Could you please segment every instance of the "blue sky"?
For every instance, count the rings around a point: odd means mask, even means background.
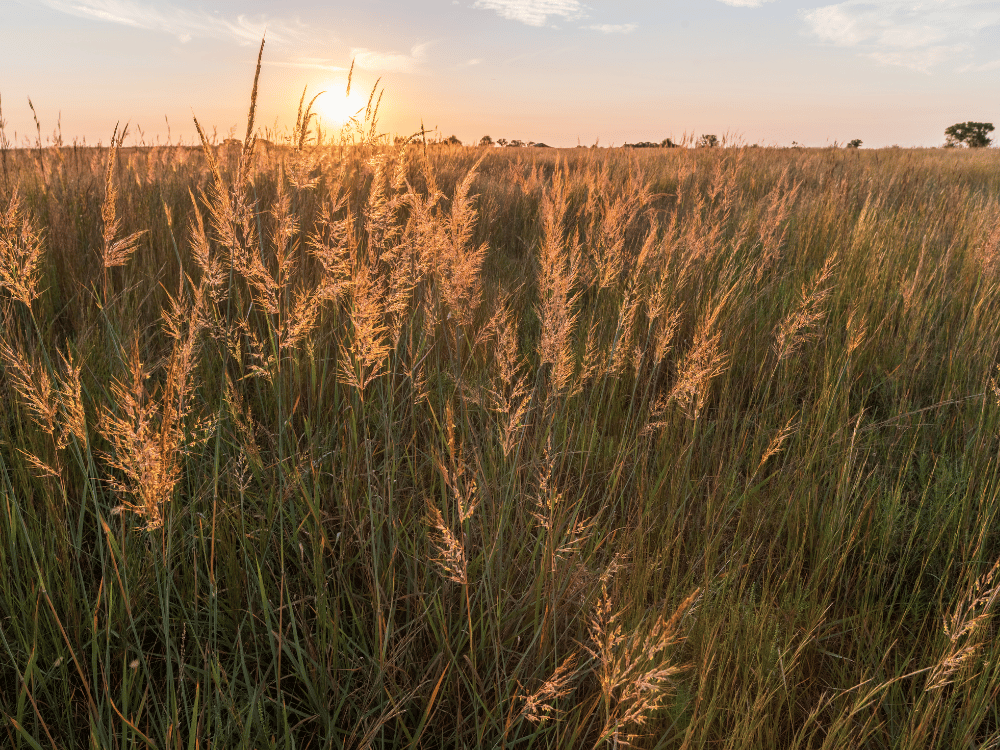
[[[45,140],[61,121],[64,140],[108,141],[116,122],[131,121],[131,134],[151,142],[168,137],[193,139],[192,112],[220,137],[243,128],[260,34],[267,33],[258,110],[258,124],[280,130],[291,127],[303,86],[313,93],[327,88],[320,111],[330,123],[343,111],[346,69],[356,60],[354,92],[371,87],[379,76],[386,90],[380,123],[385,132],[410,134],[423,123],[468,142],[487,135],[567,146],[599,142],[603,145],[713,132],[750,143],[824,145],[860,137],[868,146],[940,145],[947,125],[966,120],[1000,122],[1000,3],[996,0],[823,0],[616,0],[396,0],[259,2],[168,0],[5,0],[0,31],[0,95],[8,138],[35,136],[28,98],[34,103]]]

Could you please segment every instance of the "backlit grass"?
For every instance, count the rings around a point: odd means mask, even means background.
[[[1000,740],[1000,649],[992,616],[997,598],[1000,292],[1000,165],[992,150],[525,149],[389,146],[374,135],[375,106],[347,143],[316,144],[306,109],[289,144],[254,144],[253,110],[243,146],[6,150],[0,200],[0,744],[14,748],[592,747],[723,748],[975,748]]]

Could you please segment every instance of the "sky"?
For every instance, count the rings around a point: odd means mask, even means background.
[[[738,144],[825,146],[860,138],[866,147],[942,145],[946,126],[970,120],[1000,123],[1000,0],[665,0],[285,0],[279,3],[254,0],[0,0],[0,100],[6,137],[20,146],[37,137],[30,101],[46,144],[60,129],[64,142],[108,143],[117,122],[130,124],[128,143],[195,142],[193,116],[220,139],[244,131],[259,41],[266,36],[258,102],[257,125],[280,135],[293,127],[302,90],[313,96],[324,125],[336,129],[346,113],[364,105],[376,80],[384,91],[378,129],[389,134],[411,134],[422,126],[470,144],[487,135],[564,147],[596,144],[607,146],[712,133]],[[352,99],[345,97],[347,72],[354,60]]]

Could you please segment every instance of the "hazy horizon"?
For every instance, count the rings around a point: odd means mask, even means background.
[[[484,135],[563,146],[610,145],[712,133],[749,144],[823,146],[860,138],[866,147],[942,145],[946,126],[966,120],[998,121],[989,93],[1000,80],[1000,59],[995,59],[1000,5],[972,0],[847,0],[835,4],[766,0],[593,4],[570,0],[439,0],[419,4],[387,0],[334,8],[308,0],[278,5],[231,2],[153,4],[126,0],[16,0],[5,15],[8,42],[0,52],[0,94],[7,137],[20,147],[37,136],[28,97],[38,114],[43,143],[60,127],[65,141],[108,142],[116,122],[131,122],[132,142],[195,141],[192,114],[221,140],[244,127],[257,49],[267,29],[256,122],[279,133],[292,127],[303,86],[310,96],[327,89],[316,105],[328,128],[343,114],[347,69],[355,59],[351,109],[364,105],[377,78],[384,90],[379,129],[391,134],[411,134],[423,125],[472,144]]]

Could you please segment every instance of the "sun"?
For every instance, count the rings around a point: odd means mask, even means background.
[[[345,82],[332,82],[323,87],[326,91],[316,101],[314,106],[315,110],[327,125],[340,126],[345,125],[353,116],[363,120],[367,100],[353,90],[349,96],[345,96]]]

